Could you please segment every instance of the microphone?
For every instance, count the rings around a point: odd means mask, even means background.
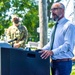
[[[10,43],[17,40],[17,38],[14,39],[9,41],[7,42]]]

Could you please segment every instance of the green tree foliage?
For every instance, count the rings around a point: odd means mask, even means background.
[[[51,28],[56,24],[54,21],[50,21],[48,24],[48,27]]]
[[[20,18],[21,17],[23,19],[22,22],[22,24],[26,26],[28,30],[29,36],[30,39],[31,37],[34,41],[38,41],[38,37],[37,28],[39,25],[38,10],[38,6],[36,2],[34,1],[36,0],[4,0],[0,1],[0,12],[1,10],[0,15],[0,34],[1,36],[4,32],[4,29],[10,27],[8,26],[12,25],[11,20],[11,15],[14,14],[18,14]],[[11,14],[9,13],[7,12],[11,12]]]
[[[0,35],[4,33],[4,28],[9,26],[6,25],[6,22],[8,25],[9,21],[4,19],[7,17],[5,16],[7,16],[6,13],[10,7],[10,5],[9,0],[5,0],[7,1],[4,0],[0,1]]]

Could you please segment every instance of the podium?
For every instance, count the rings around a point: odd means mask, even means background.
[[[1,74],[0,75],[50,75],[50,63],[49,58],[45,59],[41,59],[40,55],[42,55],[36,51],[26,51],[22,49],[12,48],[7,48],[1,47],[0,50],[0,72]]]

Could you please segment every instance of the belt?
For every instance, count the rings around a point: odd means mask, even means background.
[[[65,59],[60,59],[52,60],[52,62],[56,62],[65,61],[69,61],[73,59],[69,58],[63,58]]]

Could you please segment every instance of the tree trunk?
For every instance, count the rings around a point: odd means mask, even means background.
[[[47,44],[47,21],[48,23],[47,18],[47,0],[39,0],[39,21],[40,33],[40,48],[41,48],[45,45]]]

